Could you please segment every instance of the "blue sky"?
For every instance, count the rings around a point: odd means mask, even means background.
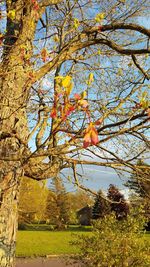
[[[85,186],[95,191],[97,191],[101,188],[102,190],[106,190],[110,184],[114,184],[118,186],[120,189],[124,189],[123,183],[127,180],[127,174],[124,174],[124,172],[120,178],[113,169],[104,167],[89,165],[91,166],[84,166],[84,172],[80,171],[80,174],[81,172],[83,176],[82,177],[80,180]],[[69,189],[67,190],[73,190],[74,188],[75,187],[70,184],[72,183],[66,180],[68,179],[64,179],[66,187]],[[67,178],[68,175],[72,176],[72,171],[69,169],[67,169],[63,171]]]
[[[150,29],[150,16],[145,16],[147,17],[141,17],[138,19],[138,23],[143,26],[149,29]]]

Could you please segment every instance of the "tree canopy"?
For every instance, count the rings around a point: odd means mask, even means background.
[[[15,86],[15,91],[12,95],[9,90],[4,90],[1,97],[10,100],[3,108],[9,109],[9,113],[5,117],[5,121],[16,112],[16,116],[12,119],[11,131],[5,126],[1,133],[1,141],[10,137],[17,139],[19,148],[17,154],[3,157],[18,159],[23,149],[24,153],[21,156],[26,176],[36,179],[44,179],[54,175],[62,169],[68,167],[75,168],[76,164],[94,164],[113,167],[119,170],[125,167],[136,169],[132,161],[140,156],[149,145],[147,132],[149,128],[148,122],[149,118],[148,86],[149,74],[149,50],[148,43],[150,32],[141,22],[144,16],[148,16],[148,1],[111,1],[108,9],[107,1],[38,1],[2,1],[1,8],[1,19],[3,27],[1,35],[2,57],[2,81],[11,73],[10,82],[11,91]],[[24,141],[24,133],[17,132],[20,125],[18,112],[25,109],[26,115],[24,119],[28,120],[27,136]],[[94,160],[83,159],[82,154],[86,151],[82,148],[87,148],[87,155],[94,155]],[[14,100],[20,98],[19,104],[15,104]],[[19,77],[14,77],[17,70]],[[94,151],[92,145],[96,145]],[[42,161],[46,158],[48,162]],[[32,149],[29,148],[29,143]]]
[[[94,165],[110,167],[118,171],[137,172],[143,171],[144,165],[138,166],[135,161],[143,154],[146,158],[149,145],[148,136],[150,112],[148,96],[149,83],[149,56],[150,52],[149,43],[150,31],[143,19],[149,20],[149,0],[115,0],[111,1],[81,0],[2,0],[0,4],[0,21],[2,25],[0,35],[0,77],[0,190],[0,236],[2,251],[0,258],[2,267],[12,266],[15,244],[15,237],[17,222],[17,210],[20,180],[25,176],[32,179],[39,180],[55,177],[65,168],[71,168],[73,172],[73,181],[78,187],[85,188],[79,182],[77,165]]]

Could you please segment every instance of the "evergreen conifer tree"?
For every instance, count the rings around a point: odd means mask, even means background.
[[[106,198],[105,200],[105,196],[102,191],[103,190],[99,190],[99,191],[95,199],[95,201],[92,212],[92,218],[95,219],[103,218],[104,216],[110,212],[110,205],[108,201],[107,200]]]
[[[111,184],[110,185],[108,191],[107,197],[109,198],[111,202],[110,207],[111,205],[111,211],[115,212],[117,220],[118,219],[126,218],[128,213],[129,213],[129,205],[125,199],[124,195],[123,195],[115,185]]]

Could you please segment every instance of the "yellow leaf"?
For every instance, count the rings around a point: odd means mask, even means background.
[[[76,17],[74,20],[74,28],[77,29],[79,27],[80,23],[78,19]]]
[[[73,83],[71,81],[70,83],[66,88],[66,94],[69,95],[70,95],[71,92],[73,87]]]
[[[58,42],[59,40],[58,35],[55,35],[53,39],[55,41],[53,42]]]
[[[63,79],[65,77],[61,76],[57,76],[53,79],[59,80],[57,79]]]
[[[101,54],[101,50],[99,49],[97,53],[99,56]]]
[[[96,22],[100,22],[105,18],[105,14],[104,13],[100,13],[96,15],[95,20]]]
[[[118,76],[122,76],[123,74],[123,70],[120,68],[119,67],[117,74]]]
[[[88,85],[90,85],[94,80],[94,74],[92,73],[90,73],[88,79]]]
[[[71,82],[72,78],[71,76],[65,76],[62,81],[62,86],[66,88],[69,87]]]
[[[16,10],[14,9],[12,10],[10,10],[7,15],[9,19],[10,18],[12,20],[14,20],[16,15]]]
[[[145,90],[142,94],[142,98],[146,98],[148,96],[148,92],[146,91]]]
[[[145,109],[147,109],[149,106],[149,101],[144,98],[142,98],[140,102],[141,106]]]
[[[150,105],[148,92],[146,91],[145,90],[142,94],[142,95],[139,100],[140,100],[140,105],[145,109],[147,109],[149,106]]]
[[[35,27],[35,23],[34,20],[32,20],[31,25],[32,29],[33,28]]]
[[[26,49],[28,47],[24,44],[21,44],[20,47],[20,49]]]
[[[83,91],[81,95],[82,99],[83,99],[87,96],[87,92],[85,91]]]

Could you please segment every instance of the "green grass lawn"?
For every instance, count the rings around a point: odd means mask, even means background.
[[[73,234],[86,234],[91,235],[90,228],[85,228],[81,229],[76,227],[72,227],[71,229],[62,231],[31,231],[18,231],[17,238],[17,248],[16,255],[19,257],[29,257],[51,255],[58,255],[73,254],[78,253],[78,249],[74,246],[70,245],[70,241],[73,240]],[[150,241],[150,233],[146,233],[144,237]]]
[[[84,231],[80,231],[75,228],[75,229],[60,231],[29,231],[18,231],[17,236],[17,246],[16,255],[19,257],[28,257],[37,256],[54,255],[69,254],[73,254],[78,252],[77,248],[74,246],[70,245],[70,241],[73,240],[73,234],[90,234],[90,230],[88,231],[84,229],[82,230]]]

